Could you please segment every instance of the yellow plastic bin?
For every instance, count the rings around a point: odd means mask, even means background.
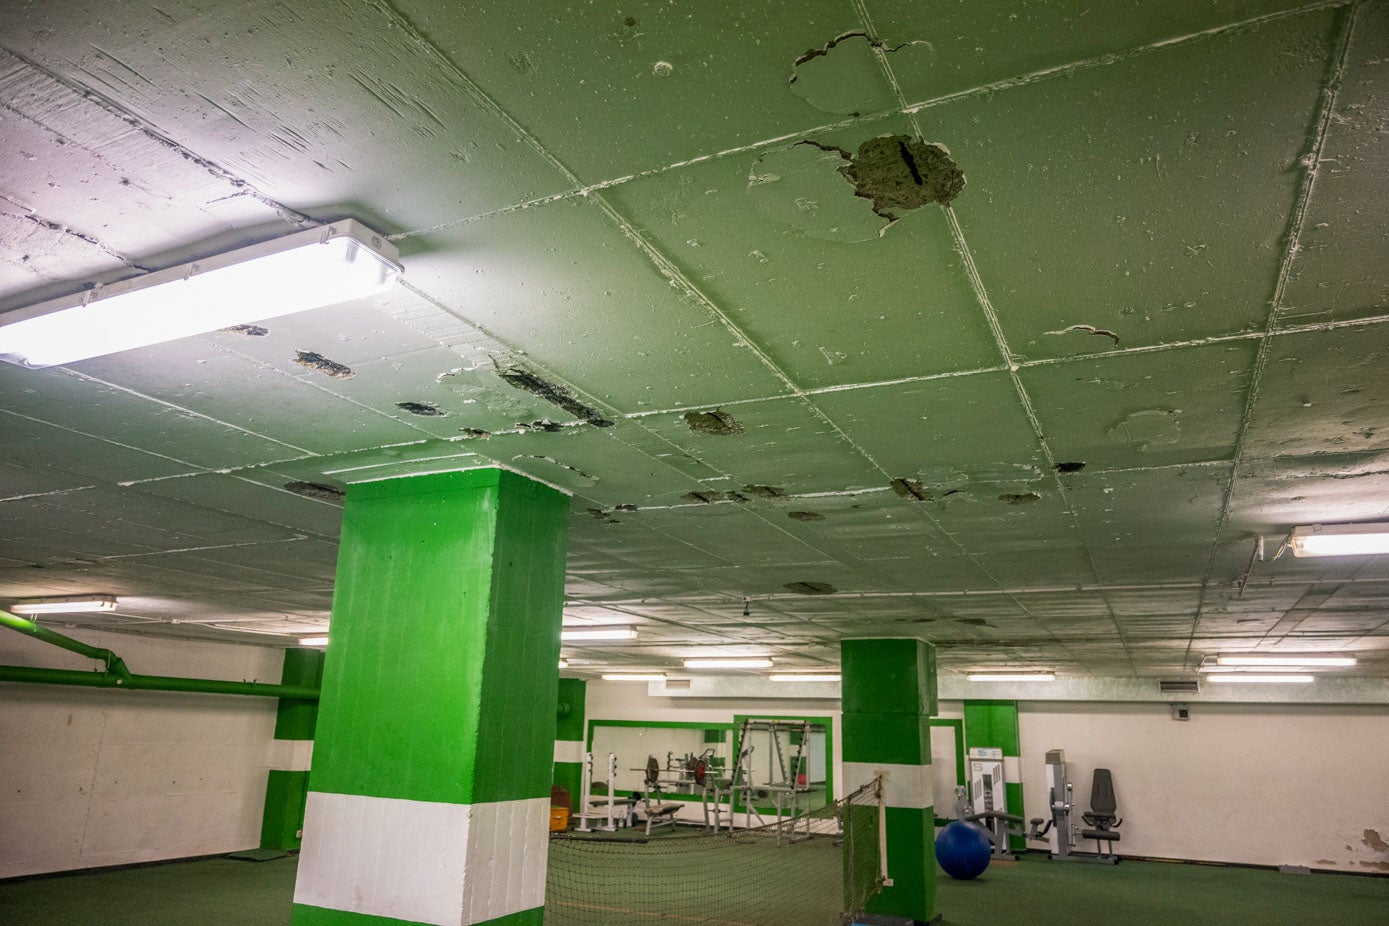
[[[570,812],[569,808],[551,806],[550,813],[549,832],[564,832],[568,827]]]

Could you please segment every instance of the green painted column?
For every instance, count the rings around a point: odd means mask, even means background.
[[[842,736],[844,789],[848,794],[881,773],[885,779],[887,874],[891,883],[873,898],[866,912],[926,922],[933,916],[935,899],[934,819],[929,720],[936,710],[935,648],[917,639],[862,639],[841,641]]]
[[[269,768],[261,836],[261,848],[293,850],[301,847],[304,814],[318,705],[316,701],[282,698],[278,702],[273,744],[268,764]],[[319,649],[291,648],[285,651],[281,684],[317,688],[321,685],[324,654]]]
[[[582,765],[585,753],[585,718],[586,680],[560,677],[558,685],[558,712],[554,756],[553,782],[569,790],[576,813],[582,808],[587,796],[580,794],[582,779]]]
[[[546,863],[568,498],[552,489],[507,471],[484,469],[353,484],[347,492],[305,827],[291,922],[295,926],[384,926],[398,924],[538,926],[542,921]]]
[[[1019,761],[1020,749],[1017,702],[1010,700],[965,700],[963,706],[966,750],[983,747],[1000,748],[1003,754],[1006,801],[1006,812],[1024,817],[1023,793]],[[1014,836],[1009,839],[1010,848],[1016,852],[1025,851],[1027,847],[1026,837]]]

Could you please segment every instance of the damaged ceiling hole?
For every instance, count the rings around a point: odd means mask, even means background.
[[[350,379],[355,377],[356,373],[349,367],[331,360],[315,352],[297,351],[293,362],[336,379]]]
[[[341,501],[345,495],[345,490],[332,485],[320,483],[297,481],[285,483],[283,488],[298,495],[324,501]]]
[[[1059,462],[1055,464],[1054,468],[1057,473],[1064,474],[1076,473],[1081,471],[1086,467],[1086,462],[1082,461],[1067,461],[1065,462]]]
[[[825,516],[819,512],[809,511],[792,511],[787,514],[791,519],[803,522],[813,522],[825,520]]]
[[[837,593],[836,587],[828,583],[808,581],[798,582],[784,583],[783,588],[792,593],[808,595],[825,595]]]
[[[1010,505],[1018,505],[1029,504],[1038,501],[1041,497],[1038,493],[1029,492],[1025,493],[1005,493],[998,495],[998,499]]]
[[[467,427],[459,428],[460,434],[460,439],[470,440],[477,439],[484,439],[490,437],[490,432],[482,429]]]
[[[683,418],[692,432],[721,436],[731,436],[744,433],[743,426],[731,415],[718,409],[710,411],[693,411],[684,413]]]
[[[899,217],[893,210],[911,210],[934,202],[948,207],[965,186],[965,177],[943,146],[926,142],[904,135],[891,135],[867,139],[852,155],[844,149],[808,140],[797,143],[839,154],[847,163],[838,168],[839,172],[855,189],[854,195],[871,201],[874,214],[895,222]]]
[[[519,367],[513,367],[498,373],[501,379],[516,388],[530,393],[555,405],[579,419],[596,427],[610,427],[615,423],[605,418],[601,413],[580,401],[567,390]]]
[[[410,401],[396,403],[396,407],[411,414],[423,417],[441,417],[447,414],[442,411],[435,405],[431,403],[425,403]]]
[[[516,427],[523,431],[542,432],[555,433],[563,430],[563,425],[548,419],[540,419],[530,422],[518,422]]]
[[[600,522],[614,524],[621,523],[618,519],[612,516],[610,512],[604,510],[599,508],[588,508],[587,512]]]
[[[240,324],[221,329],[230,333],[239,333],[249,337],[262,337],[266,336],[270,333],[268,329],[261,326],[249,324]]]
[[[768,499],[781,497],[785,495],[785,490],[779,487],[768,485],[749,484],[744,486],[744,490],[754,496]]]

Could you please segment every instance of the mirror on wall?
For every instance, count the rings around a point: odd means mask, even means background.
[[[731,775],[729,758],[733,733],[732,724],[650,723],[594,720],[591,724],[591,751],[595,758],[592,793],[605,793],[606,787],[604,763],[609,752],[617,755],[615,791],[626,794],[643,791],[648,776],[654,770],[664,793],[671,795],[697,795],[702,793],[705,776],[725,778]]]

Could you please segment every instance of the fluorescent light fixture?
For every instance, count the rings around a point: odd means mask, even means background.
[[[303,637],[299,639],[299,645],[309,647],[322,647],[327,645],[329,641],[329,637],[325,635],[320,636],[313,636]]]
[[[621,681],[644,682],[664,681],[666,677],[663,673],[605,673],[601,675],[602,680],[609,681]]]
[[[190,263],[102,286],[0,315],[0,359],[26,367],[41,368],[72,362],[360,298],[386,288],[401,271],[395,248],[375,232],[353,220],[344,220]]]
[[[1304,684],[1313,682],[1316,676],[1308,674],[1258,674],[1233,673],[1229,674],[1211,674],[1204,676],[1205,680],[1212,682],[1229,683],[1235,683]]]
[[[1357,663],[1356,658],[1339,656],[1308,656],[1265,654],[1256,655],[1247,654],[1243,655],[1217,655],[1216,660],[1217,666],[1286,667],[1354,667]]]
[[[568,661],[562,658],[558,660],[558,669],[564,669],[569,667]]]
[[[570,627],[561,629],[561,640],[565,642],[604,640],[628,640],[635,639],[637,635],[636,628],[629,626],[594,626],[592,627]]]
[[[689,669],[752,668],[770,668],[773,664],[773,660],[766,657],[724,657],[720,658],[691,658],[682,660],[684,667]]]
[[[998,673],[971,673],[966,675],[969,681],[1053,681],[1056,677],[1054,673],[1041,672],[1027,673],[1013,673],[1002,672]]]
[[[1304,557],[1351,555],[1368,555],[1389,553],[1389,522],[1298,526],[1293,531],[1288,542],[1295,557]]]
[[[837,683],[841,681],[841,674],[836,674],[798,673],[800,674],[773,674],[767,677],[774,682],[801,682],[824,683]]]
[[[10,609],[14,614],[28,615],[115,611],[119,600],[113,595],[93,595],[36,598],[13,602]]]

